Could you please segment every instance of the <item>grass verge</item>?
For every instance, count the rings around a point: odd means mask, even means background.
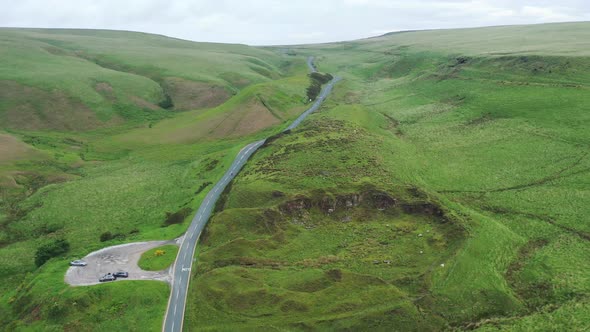
[[[160,271],[168,268],[174,261],[176,257],[178,250],[178,246],[174,245],[167,245],[154,248],[143,253],[138,263],[139,267],[144,270],[155,271]]]

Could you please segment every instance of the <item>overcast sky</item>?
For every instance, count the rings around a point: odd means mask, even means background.
[[[467,27],[497,25],[590,20],[590,0],[584,0],[428,0],[424,1],[398,0],[187,0],[0,0],[0,26],[11,27],[94,28],[151,32],[190,40],[241,43],[256,45],[306,43],[358,39],[393,31],[423,29]]]

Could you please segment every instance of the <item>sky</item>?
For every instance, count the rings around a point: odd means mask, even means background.
[[[81,28],[128,30],[155,33],[189,40],[260,45],[276,45],[325,42],[359,39],[395,31],[499,25],[573,21],[590,21],[590,1],[586,0],[427,0],[264,0],[192,0],[0,0],[0,27]]]

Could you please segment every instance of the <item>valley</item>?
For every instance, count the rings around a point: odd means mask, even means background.
[[[590,252],[588,122],[590,74],[588,23],[567,23],[394,33],[350,42],[273,47],[196,43],[147,34],[91,30],[0,29],[0,91],[0,186],[1,190],[0,235],[0,325],[6,330],[161,330],[171,286],[159,281],[123,281],[86,287],[69,287],[64,280],[68,262],[105,247],[132,242],[175,239],[189,229],[190,221],[245,145],[268,138],[221,193],[196,247],[184,317],[184,330],[397,330],[558,331],[587,329],[590,318],[589,256]],[[307,59],[312,56],[316,70],[341,78],[329,97],[295,129],[288,126],[310,106],[306,90],[310,83]],[[40,246],[61,239],[68,241],[69,250],[36,267],[35,254]]]

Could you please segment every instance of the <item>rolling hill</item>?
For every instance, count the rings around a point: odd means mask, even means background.
[[[220,176],[244,142],[278,131],[305,108],[305,90],[308,84],[305,59],[247,46],[189,42],[161,36],[129,32],[84,30],[0,29],[0,194],[0,272],[2,300],[0,307],[0,324],[10,330],[80,328],[82,321],[89,330],[141,326],[150,329],[161,324],[161,312],[166,304],[168,286],[156,282],[148,293],[138,292],[142,285],[119,288],[99,287],[94,290],[70,289],[63,281],[63,270],[68,260],[105,246],[132,241],[177,237],[183,233],[186,223],[162,228],[167,213],[197,208],[209,184]],[[34,265],[36,250],[58,239],[66,240],[71,247],[68,253],[39,267]],[[152,303],[146,307],[120,308],[120,321],[104,320],[103,305],[116,305],[125,297],[127,303]],[[100,235],[109,232],[117,236],[102,243]],[[68,311],[72,303],[86,303],[74,311]]]
[[[103,127],[131,120],[156,119],[166,116],[162,109],[187,110],[213,107],[221,104],[243,87],[256,83],[266,82],[284,76],[288,63],[272,52],[243,45],[229,45],[191,42],[154,35],[130,32],[83,30],[4,29],[0,30],[3,61],[0,68],[3,95],[0,110],[3,127],[7,128],[32,130],[36,129],[83,130]]]
[[[161,282],[128,282],[72,289],[62,281],[69,260],[106,246],[133,241],[175,238],[186,229],[189,220],[162,228],[166,213],[196,209],[214,181],[218,180],[244,143],[275,134],[305,108],[306,56],[314,55],[319,70],[343,77],[326,103],[293,132],[275,136],[256,153],[224,193],[198,245],[184,325],[189,330],[395,330],[562,331],[587,329],[590,318],[590,239],[589,206],[590,22],[404,32],[349,42],[273,47],[196,43],[153,35],[129,32],[84,30],[0,29],[0,94],[0,183],[2,195],[0,223],[0,325],[9,330],[160,330],[169,288]],[[57,239],[66,239],[71,249],[39,267],[34,265],[36,249]],[[108,231],[117,236],[101,243],[100,235]]]
[[[359,41],[292,47],[293,52],[315,55],[319,69],[345,77],[330,102],[296,131],[274,141],[258,154],[236,180],[201,243],[198,267],[195,272],[187,321],[190,329],[219,330],[273,328],[277,330],[502,330],[585,330],[590,319],[588,271],[590,247],[589,200],[590,160],[588,156],[590,92],[589,23],[538,25],[395,33]]]

